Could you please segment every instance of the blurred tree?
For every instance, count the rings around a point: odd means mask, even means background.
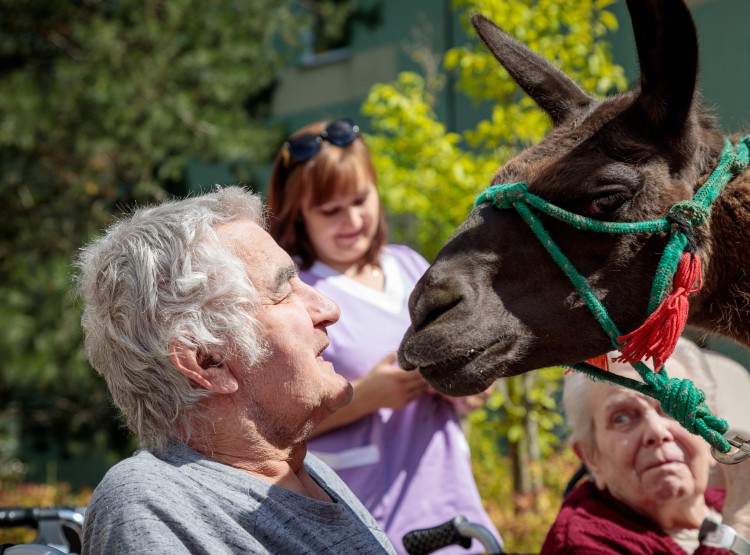
[[[81,349],[79,309],[70,297],[70,262],[78,247],[125,207],[162,198],[171,193],[185,193],[184,173],[187,160],[231,161],[239,181],[250,181],[250,168],[267,162],[280,139],[280,130],[267,128],[267,103],[277,69],[289,62],[302,29],[312,25],[316,9],[323,10],[331,0],[305,1],[305,10],[290,0],[218,0],[208,3],[196,0],[5,0],[0,6],[0,202],[7,212],[0,224],[0,318],[5,330],[0,336],[0,412],[12,402],[18,414],[23,414],[22,445],[31,442],[40,448],[60,442],[60,457],[82,450],[103,449],[121,453],[126,440],[114,419],[104,385],[85,362]]]
[[[616,17],[605,9],[616,0],[589,0],[573,3],[563,0],[510,0],[503,2],[488,0],[453,0],[453,8],[471,40],[467,45],[449,49],[442,58],[442,72],[439,56],[423,35],[406,48],[423,71],[401,73],[395,82],[374,85],[361,110],[371,119],[373,133],[368,139],[374,153],[385,203],[394,219],[393,234],[397,240],[409,242],[431,260],[452,231],[467,215],[476,196],[488,185],[495,170],[519,150],[540,140],[550,128],[549,118],[523,93],[469,27],[468,13],[481,13],[501,25],[508,32],[557,65],[593,94],[603,95],[627,87],[623,69],[612,62],[609,43],[605,41],[606,33],[617,28]],[[448,71],[457,75],[457,89],[488,115],[474,127],[460,132],[449,129],[437,118],[435,108]]]
[[[432,260],[451,232],[468,214],[477,195],[488,185],[496,169],[521,149],[541,139],[550,128],[550,120],[519,88],[470,28],[467,14],[482,13],[544,57],[551,60],[592,94],[603,95],[627,87],[623,68],[613,64],[606,33],[617,28],[616,18],[607,9],[615,0],[539,0],[533,1],[453,0],[453,7],[471,39],[467,45],[451,49],[442,58],[442,68],[425,40],[409,46],[413,58],[423,71],[401,73],[394,83],[374,85],[361,111],[371,118],[373,134],[367,138],[374,155],[384,202],[390,214],[393,239],[409,243]],[[530,472],[534,464],[558,440],[553,430],[562,423],[554,402],[562,373],[559,367],[503,380],[486,408],[472,415],[472,422],[495,440],[506,439],[514,466],[514,491],[520,495],[516,505],[520,511],[534,502],[533,492],[540,480]],[[489,115],[474,127],[461,132],[449,130],[436,116],[435,105],[446,80],[446,71],[457,73],[457,88]]]

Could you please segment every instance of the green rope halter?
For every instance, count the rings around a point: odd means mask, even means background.
[[[651,289],[648,308],[649,315],[658,307],[671,283],[681,256],[692,237],[692,228],[702,225],[711,217],[711,206],[728,182],[744,170],[750,162],[750,136],[746,136],[735,147],[726,139],[717,167],[691,200],[679,202],[672,206],[665,217],[643,222],[603,222],[572,213],[556,206],[529,192],[525,182],[489,186],[476,200],[475,206],[489,201],[499,209],[514,208],[531,229],[544,247],[571,282],[607,335],[615,349],[623,347],[616,339],[622,335],[584,277],[577,271],[555,243],[532,208],[578,229],[616,235],[642,233],[670,232],[670,236],[660,259]],[[643,382],[604,371],[588,363],[568,365],[571,369],[583,372],[596,379],[611,382],[637,391],[659,401],[663,410],[690,432],[701,436],[720,452],[726,453],[732,448],[723,435],[728,429],[726,421],[712,414],[705,403],[705,394],[689,380],[669,378],[664,367],[653,373],[643,362],[638,361],[633,365],[641,377]],[[685,226],[675,225],[675,221],[685,222]]]

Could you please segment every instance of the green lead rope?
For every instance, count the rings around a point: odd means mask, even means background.
[[[476,200],[475,207],[487,201],[501,209],[514,208],[531,229],[544,247],[571,282],[607,335],[616,350],[622,347],[617,338],[622,336],[605,308],[597,298],[585,278],[577,271],[555,243],[532,208],[580,230],[620,235],[624,234],[670,232],[670,236],[658,264],[649,299],[648,314],[652,313],[660,304],[672,282],[680,258],[692,239],[692,228],[702,225],[711,217],[711,206],[728,182],[744,170],[750,162],[750,135],[742,139],[735,148],[727,139],[716,168],[691,200],[679,202],[672,206],[665,217],[644,222],[602,222],[564,210],[529,192],[525,182],[489,186]],[[585,373],[596,379],[611,382],[640,392],[659,401],[665,413],[674,418],[687,430],[702,437],[720,452],[727,453],[732,447],[723,435],[729,429],[726,421],[712,414],[705,403],[705,394],[689,380],[670,379],[663,367],[656,373],[639,361],[633,365],[643,380],[642,382],[601,370],[587,363],[568,365],[571,369]],[[678,220],[686,225],[674,225]]]

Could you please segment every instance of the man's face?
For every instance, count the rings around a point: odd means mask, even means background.
[[[586,461],[600,489],[607,488],[614,497],[624,502],[639,512],[649,514],[667,502],[688,502],[698,496],[702,497],[707,485],[709,468],[712,463],[709,446],[703,439],[690,433],[673,419],[665,415],[657,401],[632,390],[599,382],[588,384],[594,436],[593,451]],[[668,363],[667,370],[670,377],[688,377],[684,366],[673,360]],[[637,374],[632,370],[616,372],[638,379]]]
[[[227,361],[240,384],[242,401],[253,405],[247,413],[255,415],[257,427],[269,440],[283,442],[305,439],[314,426],[331,413],[349,403],[352,397],[352,387],[344,378],[334,372],[333,365],[319,356],[329,343],[325,328],[339,320],[339,310],[335,302],[314,290],[299,279],[295,266],[290,258],[261,227],[248,221],[237,221],[218,228],[218,233],[245,263],[248,276],[259,294],[259,305],[256,315],[267,356],[251,368],[245,368],[240,360]]]

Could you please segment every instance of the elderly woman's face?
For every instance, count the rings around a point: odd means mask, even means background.
[[[588,465],[600,489],[607,488],[613,496],[640,512],[649,514],[655,507],[674,501],[688,501],[702,496],[707,486],[709,468],[712,463],[709,446],[701,437],[691,434],[673,419],[665,415],[657,401],[629,389],[598,382],[590,384],[589,397],[593,426],[594,444]],[[670,377],[686,377],[686,370],[674,361],[667,369]]]

